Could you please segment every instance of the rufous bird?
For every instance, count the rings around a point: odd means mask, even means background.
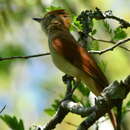
[[[40,23],[43,30],[48,36],[48,39],[49,47],[52,59],[57,68],[58,68],[64,73],[77,78],[77,79],[82,81],[86,84],[90,91],[91,91],[97,96],[99,96],[103,89],[107,86],[108,86],[108,81],[107,79],[101,70],[98,66],[96,62],[93,58],[87,51],[86,49],[80,46],[72,35],[69,30],[69,28],[71,25],[71,19],[68,13],[65,12],[65,10],[56,10],[54,11],[49,12],[42,18],[33,18]],[[111,118],[113,124],[115,125],[115,122],[113,117],[111,113],[110,115],[110,119]]]

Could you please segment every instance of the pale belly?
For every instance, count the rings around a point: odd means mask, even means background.
[[[78,68],[65,59],[64,57],[58,54],[57,53],[53,48],[50,48],[51,52],[51,55],[53,62],[56,66],[56,67],[66,74],[70,75],[71,76],[75,77],[80,80],[84,82],[87,86],[95,95],[99,95],[99,91],[98,93],[97,88],[95,82],[89,75]]]
[[[79,70],[81,69],[79,69],[72,64],[68,61],[62,56],[58,54],[57,53],[52,47],[51,49],[51,55],[53,62],[56,66],[58,68],[63,72],[71,76],[73,76],[78,78],[79,76],[82,72]]]

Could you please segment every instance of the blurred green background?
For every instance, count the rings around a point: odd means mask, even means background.
[[[0,110],[6,104],[6,108],[2,114],[6,114],[15,115],[18,117],[23,119],[27,130],[32,125],[42,124],[46,122],[51,118],[45,113],[44,114],[44,109],[49,107],[53,103],[54,99],[64,94],[65,90],[65,86],[62,82],[61,77],[64,74],[58,70],[53,64],[49,55],[42,57],[25,60],[20,60],[0,61]],[[32,20],[33,17],[40,17],[44,15],[45,9],[51,5],[55,6],[59,6],[65,8],[73,14],[79,14],[83,10],[89,9],[93,9],[97,7],[105,11],[108,10],[112,10],[114,15],[125,19],[130,22],[130,0],[0,0],[0,57],[20,56],[25,55],[29,55],[41,53],[50,51],[48,49],[47,38],[41,29],[39,24]],[[96,56],[105,61],[106,67],[105,73],[110,81],[123,79],[125,77],[130,74],[130,53],[122,49],[118,48],[111,52],[106,53],[100,56]],[[69,129],[74,130],[75,127],[66,123],[66,121],[70,122],[76,125],[82,120],[79,116],[73,114],[69,114],[65,119],[63,123],[56,128],[56,130],[65,130]],[[109,36],[106,31],[101,29],[102,25],[98,24],[98,32],[96,38],[109,40]],[[10,130],[4,122],[0,120],[0,130]],[[101,48],[107,47],[112,44],[101,43]],[[117,26],[115,22],[110,21],[112,27]],[[129,42],[123,45],[130,49]],[[130,29],[127,29],[128,36],[130,36]],[[128,114],[125,119],[128,125],[127,118]],[[100,130],[104,130],[103,126]]]

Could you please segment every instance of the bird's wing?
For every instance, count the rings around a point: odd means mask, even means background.
[[[83,48],[76,44],[76,42],[72,35],[64,37],[63,36],[56,38],[53,39],[51,43],[53,47],[57,52],[58,53],[68,60],[71,63],[83,71],[88,74],[103,88],[100,89],[103,89],[107,84],[108,86],[108,82],[106,78],[100,69],[97,65],[96,63],[89,53]]]

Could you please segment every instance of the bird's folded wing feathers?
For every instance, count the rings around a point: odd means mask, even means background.
[[[95,61],[94,61],[92,57],[85,49],[81,47],[77,44],[76,43],[75,39],[71,36],[69,39],[67,36],[67,38],[62,37],[54,38],[51,43],[53,47],[57,52],[58,53],[68,60],[71,63],[83,71],[91,76],[102,88],[102,89],[108,85],[108,82],[106,78],[103,73],[97,65]]]

